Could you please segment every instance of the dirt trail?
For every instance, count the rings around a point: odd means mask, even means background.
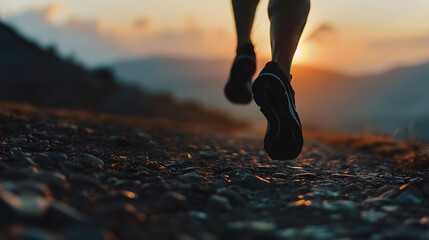
[[[351,142],[343,141],[342,147],[335,147],[333,141],[307,140],[300,158],[293,161],[277,161],[269,159],[264,152],[261,139],[244,138],[204,133],[190,133],[155,127],[140,128],[112,123],[91,123],[25,112],[4,111],[0,116],[0,224],[0,239],[18,238],[27,239],[272,239],[429,239],[429,171],[425,169],[403,171],[392,158],[362,150],[344,150]],[[391,142],[378,142],[377,149],[395,150]]]

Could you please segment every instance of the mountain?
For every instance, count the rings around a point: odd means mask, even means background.
[[[369,118],[372,128],[388,133],[388,132],[396,134],[400,137],[416,137],[419,139],[429,140],[429,96],[428,92],[429,86],[429,63],[425,63],[416,66],[400,67],[379,75],[364,78],[361,84],[366,83],[372,88],[362,102],[363,107],[355,114],[362,120]]]
[[[304,125],[308,127],[332,131],[361,132],[370,129],[375,132],[393,135],[399,138],[414,136],[424,140],[429,140],[429,94],[425,94],[429,86],[429,63],[416,66],[411,66],[394,69],[380,74],[354,77],[339,73],[307,66],[293,66],[292,71],[293,78],[292,83],[296,93],[297,107]],[[130,79],[132,83],[140,85],[146,88],[170,92],[179,98],[186,98],[197,99],[209,105],[223,108],[238,116],[245,117],[264,128],[265,120],[254,103],[247,106],[238,106],[230,104],[223,95],[223,87],[227,79],[231,61],[225,60],[209,60],[162,58],[158,57],[129,61],[118,62],[110,65],[112,70],[122,79]],[[257,65],[262,68],[264,64],[262,62]]]
[[[153,93],[138,86],[117,81],[113,72],[107,68],[100,68],[91,71],[69,59],[61,59],[53,48],[43,49],[36,44],[25,39],[10,27],[0,22],[0,99],[15,101],[27,102],[41,106],[89,109],[99,111],[118,114],[128,114],[154,118],[167,118],[180,121],[211,124],[220,128],[239,127],[247,126],[245,121],[234,119],[224,112],[207,108],[194,101],[178,101],[168,93]]]

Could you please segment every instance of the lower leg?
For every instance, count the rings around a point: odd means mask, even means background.
[[[247,43],[251,43],[251,38],[250,38],[256,10],[257,6],[258,6],[259,0],[232,0],[233,12],[234,12],[235,22],[237,37],[237,46],[239,46]]]
[[[271,24],[271,37],[272,61],[277,62],[285,75],[289,76],[292,63],[292,60],[296,50],[298,43],[307,20],[308,15],[310,8],[310,0],[270,0],[268,8],[268,11]]]

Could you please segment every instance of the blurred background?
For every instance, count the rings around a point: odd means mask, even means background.
[[[139,115],[151,118],[167,118],[179,121],[202,122],[222,126],[246,127],[248,132],[259,134],[265,132],[265,120],[254,103],[248,106],[234,106],[223,97],[223,90],[235,52],[235,38],[233,16],[229,1],[209,0],[159,0],[155,1],[137,0],[22,0],[18,1],[0,0],[0,97],[5,100],[22,101],[47,106],[90,109],[112,113]],[[429,140],[429,23],[427,14],[429,0],[402,1],[392,0],[312,0],[312,6],[307,25],[296,53],[292,71],[298,111],[306,128],[337,132],[370,132],[386,134],[398,138],[415,138],[425,141]],[[268,0],[262,0],[259,6],[253,31],[253,39],[256,47],[259,69],[270,59],[269,23],[266,11]]]

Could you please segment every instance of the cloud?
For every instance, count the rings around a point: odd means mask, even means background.
[[[140,29],[140,30],[149,28],[150,27],[152,23],[152,19],[146,16],[142,16],[134,21],[134,24],[133,24],[136,29]]]
[[[46,20],[50,20],[55,18],[62,9],[63,7],[60,5],[55,4],[50,6],[49,6],[41,11],[41,12]]]
[[[230,53],[234,43],[233,36],[222,29],[206,29],[198,25],[198,18],[194,15],[186,16],[174,26],[166,28],[153,27],[153,20],[147,16],[143,16],[130,23],[117,27],[109,27],[101,20],[83,20],[78,17],[74,17],[60,23],[51,20],[62,10],[55,5],[40,9],[32,9],[9,17],[5,20],[16,28],[25,36],[37,42],[43,46],[55,45],[61,54],[67,56],[71,55],[75,58],[88,65],[93,66],[111,62],[121,59],[141,57],[157,55],[191,57],[223,56]]]
[[[419,35],[396,38],[388,38],[380,40],[372,41],[369,45],[376,48],[418,48],[429,47],[429,31],[426,31],[428,32]]]
[[[337,32],[336,28],[332,25],[328,23],[323,23],[312,32],[306,39],[306,40],[319,41],[324,39],[327,35],[331,35],[336,33]]]
[[[122,50],[117,46],[116,41],[113,37],[106,34],[101,30],[101,24],[98,20],[88,21],[83,21],[78,18],[72,18],[61,24],[55,24],[49,20],[57,15],[61,8],[54,6],[50,6],[42,9],[33,9],[9,17],[5,20],[18,30],[21,34],[45,47],[53,44],[59,51],[59,53],[65,56],[72,56],[76,59],[90,65],[95,65],[106,60],[111,60],[123,56]]]

